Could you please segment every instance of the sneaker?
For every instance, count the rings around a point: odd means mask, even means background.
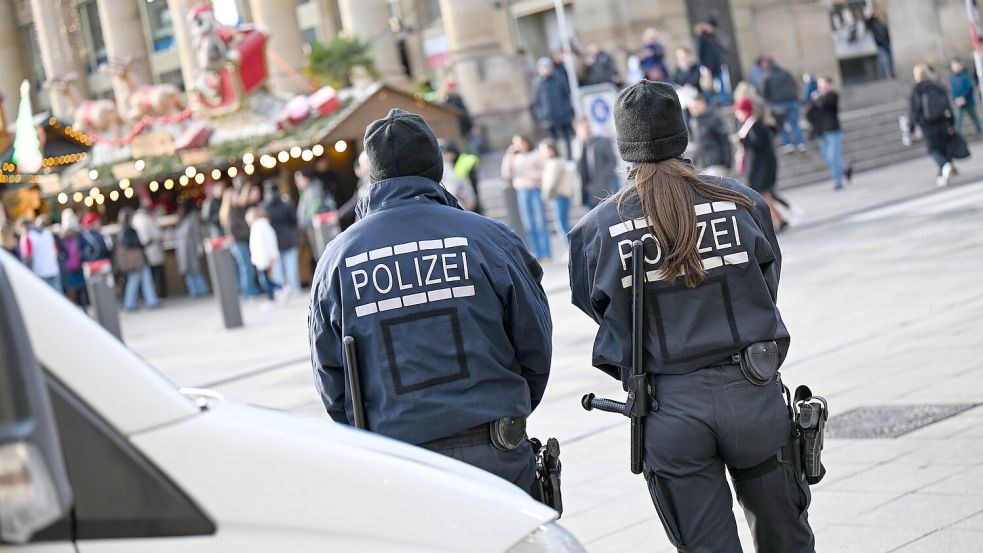
[[[796,149],[799,153],[803,153],[806,152],[807,148],[805,144],[803,143],[804,144],[799,144]]]
[[[953,166],[951,162],[945,164],[942,168],[942,175],[938,178],[937,183],[938,186],[943,187],[948,185],[953,171]]]
[[[793,152],[796,150],[796,146],[791,144],[787,144],[782,146],[781,151],[784,154],[788,154]]]

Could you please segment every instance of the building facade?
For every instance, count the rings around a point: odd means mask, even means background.
[[[326,41],[343,31],[368,41],[380,77],[394,84],[410,87],[426,81],[436,86],[453,79],[490,144],[501,145],[514,132],[532,132],[526,72],[514,53],[523,47],[533,60],[558,49],[563,42],[555,7],[563,4],[571,42],[582,51],[588,43],[597,43],[612,53],[623,69],[628,55],[641,49],[644,29],[655,28],[671,68],[676,46],[694,47],[694,24],[714,19],[733,82],[746,77],[756,58],[765,53],[795,73],[829,74],[848,87],[878,80],[876,50],[862,19],[878,4],[887,13],[898,79],[907,82],[914,64],[923,60],[940,67],[952,55],[970,53],[971,44],[965,0],[561,0],[244,0],[211,0],[217,19],[228,24],[247,23],[269,32],[268,62],[271,88],[285,93],[304,92],[305,46],[316,40]],[[120,76],[104,68],[123,58],[131,61],[128,77],[137,84],[171,83],[186,89],[194,76],[194,61],[185,14],[203,0],[0,0],[0,94],[15,99],[21,79],[30,80],[38,109],[71,118],[73,100],[65,96],[65,83],[70,80],[78,98],[120,97],[127,91]]]

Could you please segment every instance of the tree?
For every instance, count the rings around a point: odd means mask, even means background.
[[[373,78],[378,76],[371,54],[371,44],[356,37],[345,34],[339,34],[329,42],[325,43],[318,41],[312,42],[308,62],[308,73],[323,85],[329,85],[339,89],[351,85],[350,74],[355,67],[364,67]]]
[[[34,173],[40,170],[42,166],[42,154],[37,130],[34,124],[30,96],[30,86],[28,81],[24,80],[20,86],[21,97],[16,122],[12,161],[16,164],[18,172],[25,173]]]

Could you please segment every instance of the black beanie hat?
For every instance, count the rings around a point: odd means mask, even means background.
[[[661,82],[643,80],[619,92],[614,110],[618,149],[623,160],[631,163],[656,162],[681,156],[687,147],[688,135],[678,96],[671,85]]]
[[[364,148],[368,158],[370,182],[376,182],[402,176],[421,176],[437,182],[441,181],[443,174],[443,159],[435,135],[421,116],[393,108],[385,118],[374,121],[367,127],[364,137]]]

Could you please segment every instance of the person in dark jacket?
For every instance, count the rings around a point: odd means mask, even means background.
[[[910,96],[909,130],[913,132],[916,126],[920,129],[929,154],[939,167],[936,182],[937,186],[947,186],[952,175],[956,171],[948,150],[951,137],[955,133],[953,112],[948,100],[948,92],[930,76],[930,70],[926,63],[918,63],[913,69],[913,75],[916,82]]]
[[[788,351],[790,337],[776,303],[782,262],[781,250],[769,220],[768,206],[760,195],[735,180],[701,176],[681,157],[687,145],[687,133],[676,94],[667,84],[642,81],[620,93],[614,111],[621,158],[634,165],[626,188],[585,215],[570,233],[571,255],[570,276],[572,303],[599,325],[593,345],[592,364],[617,380],[632,366],[632,290],[637,285],[645,288],[643,351],[643,367],[651,384],[652,408],[644,421],[644,476],[667,537],[679,551],[734,553],[742,552],[726,474],[730,472],[737,498],[745,510],[757,552],[815,553],[815,539],[806,516],[811,492],[792,462],[791,423],[778,370]],[[745,375],[736,359],[752,344],[768,343],[774,356],[766,374],[756,381]],[[643,242],[644,282],[632,277],[632,241]]]
[[[617,67],[613,58],[595,42],[588,45],[588,55],[585,61],[585,84],[590,85],[604,83],[620,84],[621,80]]]
[[[877,5],[870,16],[865,21],[866,27],[872,34],[877,50],[879,67],[882,79],[895,79],[893,56],[891,45],[890,31],[887,25],[883,8]]]
[[[675,54],[676,60],[676,68],[673,74],[672,83],[680,87],[684,87],[688,86],[702,93],[700,67],[689,48],[676,48]]]
[[[640,55],[640,63],[646,79],[653,81],[667,81],[670,77],[665,61],[665,51],[663,46],[658,39],[658,31],[654,28],[650,27],[643,30],[643,46]]]
[[[815,132],[819,137],[821,152],[833,179],[834,189],[839,190],[843,188],[844,176],[848,182],[852,177],[852,168],[842,160],[843,136],[839,119],[838,93],[833,89],[832,76],[822,76],[817,81],[817,89],[812,98],[807,117]]]
[[[748,185],[765,199],[771,211],[772,221],[776,229],[783,229],[787,225],[776,206],[776,199],[773,192],[777,179],[777,159],[774,148],[773,140],[775,129],[762,120],[762,109],[749,98],[743,98],[734,105],[734,115],[741,124],[738,134],[738,138],[742,147]]]
[[[968,114],[973,123],[977,134],[983,132],[979,118],[975,108],[976,94],[973,79],[960,58],[953,58],[950,63],[952,73],[949,79],[950,90],[955,107],[954,120],[954,126],[957,132],[961,132],[961,126],[963,115]]]
[[[710,72],[713,80],[713,92],[718,96],[717,103],[727,105],[731,104],[731,92],[729,88],[729,84],[725,78],[726,63],[723,51],[717,37],[717,22],[715,18],[711,18],[704,22],[697,24],[695,28],[696,40],[696,52],[700,65],[707,68]]]
[[[533,108],[537,122],[541,128],[548,130],[552,138],[558,142],[562,137],[565,146],[566,158],[571,159],[571,152],[572,122],[574,113],[571,101],[569,83],[555,70],[553,62],[548,58],[542,58],[536,63],[539,77],[536,83],[533,102]]]
[[[224,235],[224,230],[222,227],[219,216],[221,209],[222,200],[225,188],[225,183],[221,181],[216,181],[208,185],[205,199],[203,202],[200,215],[203,222],[206,226],[209,236],[213,238]]]
[[[237,265],[237,278],[240,294],[245,297],[255,297],[260,295],[257,277],[249,252],[249,226],[245,219],[245,215],[249,202],[249,195],[250,185],[244,183],[239,191],[229,187],[223,194],[220,216],[220,221],[226,234],[232,237],[233,243],[232,253]]]
[[[266,200],[264,207],[267,217],[276,234],[279,256],[272,266],[273,281],[287,294],[296,294],[300,292],[299,259],[298,253],[299,235],[296,214],[296,208],[280,194],[276,181],[269,180],[264,183]]]
[[[575,158],[577,165],[577,170],[580,177],[584,205],[591,209],[602,200],[614,194],[619,188],[620,182],[617,174],[618,160],[613,141],[609,137],[596,135],[592,130],[590,122],[584,118],[576,120],[576,133]]]
[[[210,288],[203,274],[201,262],[202,237],[200,222],[200,217],[193,199],[186,199],[177,207],[178,222],[174,230],[175,257],[178,271],[184,278],[189,296],[193,298],[207,296],[210,292]]]
[[[529,443],[524,438],[524,420],[542,400],[550,370],[552,325],[540,267],[516,234],[499,222],[462,209],[442,185],[443,162],[436,138],[422,117],[393,108],[386,117],[369,124],[364,137],[372,186],[358,205],[359,220],[329,243],[315,271],[309,311],[310,343],[317,390],[330,417],[337,422],[349,425],[354,417],[344,375],[342,340],[347,335],[355,338],[368,430],[444,454],[491,472],[530,492],[535,476],[535,458]],[[491,440],[490,427],[519,430],[508,440]]]
[[[703,95],[694,97],[688,104],[690,135],[695,138],[696,146],[696,153],[694,161],[704,174],[723,177],[729,172],[733,161],[733,151],[730,139],[730,131],[715,111],[710,109]]]
[[[783,149],[786,153],[794,151],[805,151],[806,148],[799,122],[800,111],[798,85],[796,79],[788,71],[781,67],[769,56],[761,56],[760,63],[762,68],[761,87],[760,93],[772,112],[779,120],[780,133],[783,144]]]

